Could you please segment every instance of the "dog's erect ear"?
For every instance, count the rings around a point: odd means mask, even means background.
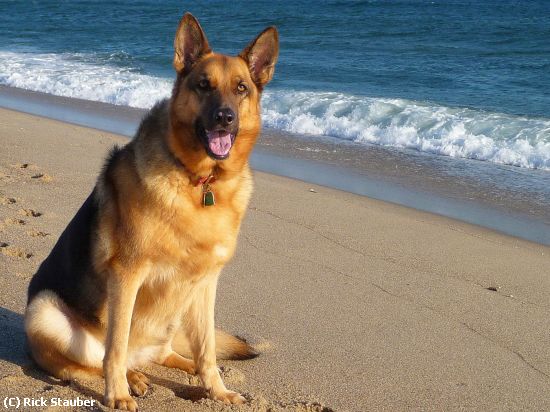
[[[175,51],[174,58],[174,67],[178,73],[188,73],[196,62],[203,56],[211,52],[207,39],[197,19],[191,13],[186,13],[181,20],[178,27],[174,42],[174,47]]]
[[[238,55],[247,62],[252,79],[261,90],[273,77],[275,64],[278,57],[279,48],[278,33],[275,27],[270,27],[266,29]]]

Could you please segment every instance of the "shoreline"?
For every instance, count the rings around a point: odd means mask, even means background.
[[[377,146],[366,146],[329,138],[295,135],[272,129],[264,129],[251,159],[251,166],[255,169],[410,207],[445,216],[546,245],[550,245],[550,172],[534,170],[525,170],[516,167],[497,165],[486,162],[432,155],[410,150],[401,150]],[[50,95],[0,85],[0,107],[28,113],[131,137],[146,110]]]
[[[277,411],[312,412],[382,410],[550,410],[550,362],[548,300],[550,280],[547,274],[550,248],[437,215],[280,176],[254,171],[255,189],[239,237],[237,253],[220,278],[216,311],[217,326],[246,338],[262,352],[255,360],[220,362],[227,387],[244,393],[250,402],[238,409],[244,412]],[[1,109],[0,116],[2,147],[0,154],[0,280],[3,286],[0,295],[0,398],[11,396],[95,400],[98,411],[104,388],[101,379],[65,385],[37,370],[26,354],[22,315],[28,282],[69,221],[93,187],[105,156],[113,144],[127,142],[127,138],[36,116]],[[148,394],[137,401],[142,410],[157,412],[171,410],[207,412],[227,410],[221,404],[206,400],[196,401],[198,379],[176,370],[153,366],[142,368],[154,384]]]

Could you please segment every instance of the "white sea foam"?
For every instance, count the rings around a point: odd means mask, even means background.
[[[93,56],[77,54],[50,54],[18,53],[7,51],[0,51],[0,84],[62,96],[78,98],[140,108],[149,108],[158,100],[169,95],[172,87],[172,80],[139,73],[127,67],[118,67],[113,65],[93,64]]]
[[[529,168],[550,169],[550,120],[521,117],[462,108],[454,108],[402,99],[393,99],[360,97],[334,93],[276,91],[266,93],[263,102],[264,125],[292,132],[332,136],[352,141],[404,148],[409,148],[431,153],[489,161]]]
[[[455,108],[403,99],[373,98],[330,92],[319,92],[280,90],[267,90],[263,99],[263,121],[266,126],[302,134],[325,135],[356,142],[412,149],[437,154],[482,160],[523,167],[550,170],[550,120],[507,115],[464,108]],[[65,96],[143,108],[151,107],[156,100],[170,95],[172,80],[143,74],[126,67],[118,67],[107,62],[95,63],[93,56],[60,54],[35,54],[0,51],[0,84]]]

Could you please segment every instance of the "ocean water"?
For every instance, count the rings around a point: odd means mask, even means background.
[[[148,109],[156,100],[169,95],[174,75],[171,65],[173,37],[178,20],[184,11],[191,11],[200,21],[214,50],[235,55],[267,25],[276,25],[280,31],[281,51],[275,79],[266,91],[263,100],[263,121],[266,126],[290,132],[333,137],[344,141],[412,149],[439,155],[468,158],[531,169],[550,170],[550,1],[463,1],[320,1],[316,2],[236,1],[66,1],[0,1],[0,84],[54,94]]]

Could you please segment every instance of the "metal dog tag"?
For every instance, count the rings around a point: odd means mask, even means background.
[[[207,190],[203,192],[203,206],[211,206],[215,205],[215,199],[213,191]]]

